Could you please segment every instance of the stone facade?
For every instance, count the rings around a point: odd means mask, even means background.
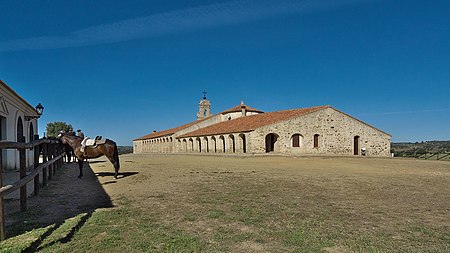
[[[266,152],[266,136],[273,133],[276,138],[274,145],[274,152],[289,154],[306,154],[329,155],[355,155],[355,146],[357,146],[357,155],[362,155],[364,149],[366,156],[390,156],[390,150],[391,136],[373,127],[330,107],[301,117],[291,119],[271,125],[259,128],[248,134],[248,152],[253,153],[262,153]],[[298,147],[293,147],[293,135],[298,135],[299,139],[299,143]],[[315,148],[314,141],[314,135],[318,136],[318,144]]]
[[[199,103],[199,110],[197,114],[197,119],[202,119],[211,116],[211,106],[210,101],[206,99],[206,95]]]
[[[390,148],[391,136],[388,134],[369,125],[330,106],[317,107],[267,113],[256,110],[249,112],[246,105],[242,104],[223,112],[166,132],[162,131],[160,135],[155,133],[133,140],[135,153],[238,153],[259,154],[271,152],[283,154],[304,155],[357,155],[386,157],[390,155]]]

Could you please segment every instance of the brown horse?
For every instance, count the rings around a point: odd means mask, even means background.
[[[120,166],[117,146],[115,142],[111,140],[107,139],[104,144],[100,144],[94,147],[86,146],[83,153],[81,150],[82,144],[81,146],[82,138],[75,136],[66,135],[61,132],[58,137],[64,145],[66,144],[72,147],[74,154],[78,159],[80,173],[78,177],[81,178],[83,175],[82,168],[84,159],[88,159],[101,157],[101,156],[105,155],[113,165],[115,169],[115,173],[114,178],[118,179],[117,178],[118,173]]]

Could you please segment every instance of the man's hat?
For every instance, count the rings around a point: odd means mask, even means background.
[[[80,128],[79,130],[78,128],[77,132],[81,132]]]

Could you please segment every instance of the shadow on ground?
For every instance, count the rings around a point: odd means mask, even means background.
[[[139,173],[137,172],[122,172],[124,173],[119,172],[118,175],[118,179],[123,178],[137,174]],[[100,177],[113,177],[114,175],[114,173],[112,172],[99,172],[94,174],[97,176]]]
[[[92,160],[94,161],[89,161],[90,164],[100,163],[104,163],[107,161],[103,160]]]
[[[28,250],[38,249],[40,245],[53,231],[58,229],[61,225],[74,217],[82,217],[72,223],[69,233],[60,239],[65,242],[70,241],[73,235],[89,218],[94,211],[99,208],[111,208],[113,205],[110,198],[101,185],[88,163],[84,163],[83,171],[85,176],[81,179],[78,179],[78,164],[64,164],[64,167],[58,170],[52,180],[49,180],[47,186],[40,189],[39,196],[33,196],[27,199],[27,211],[23,212],[19,212],[19,200],[14,200],[8,201],[5,206],[6,216],[6,228],[7,238],[23,234],[27,231],[40,228],[49,227],[48,231],[41,236],[38,240],[34,242]]]

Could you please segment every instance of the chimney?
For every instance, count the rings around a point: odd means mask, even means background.
[[[240,105],[241,107],[242,116],[245,117],[246,115],[246,106],[242,100]]]

